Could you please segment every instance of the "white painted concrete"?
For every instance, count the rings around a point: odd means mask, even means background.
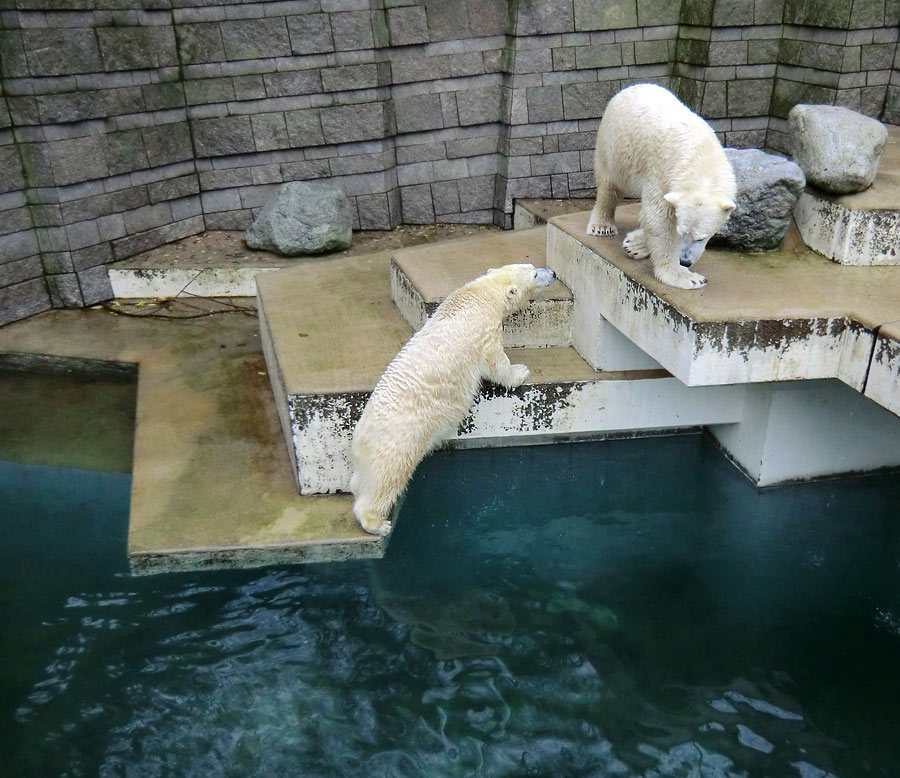
[[[557,299],[542,297],[528,303],[526,307],[508,318],[503,324],[503,343],[505,348],[530,348],[567,347],[572,345],[572,319],[574,304],[572,299]],[[427,302],[423,295],[398,264],[391,262],[391,294],[395,305],[414,330],[420,329],[437,306],[437,302]]]
[[[594,368],[608,369],[603,363],[610,323],[626,338],[689,386],[701,386],[826,378],[838,378],[860,391],[864,385],[873,339],[872,333],[844,318],[772,321],[697,322],[689,319],[597,253],[552,223],[548,224],[548,264],[575,295],[574,346]]]
[[[174,297],[183,293],[207,297],[252,297],[256,295],[255,276],[262,272],[269,272],[283,268],[267,267],[221,269],[150,269],[109,267],[108,273],[114,296],[118,298],[137,298]]]
[[[601,303],[609,290],[604,286],[610,283],[611,277],[600,265],[604,265],[593,252],[570,238],[565,232],[550,224],[547,235],[547,264],[572,291],[575,301],[572,319],[572,345],[593,369],[607,371],[658,369],[660,364],[620,332],[601,312]]]
[[[710,431],[722,447],[758,486],[768,486],[829,476],[865,472],[881,468],[900,466],[900,418],[835,380],[766,384],[746,387],[742,421],[736,424],[710,425]]]
[[[491,386],[482,396],[455,438],[467,447],[539,443],[575,437],[585,439],[619,432],[665,430],[735,422],[742,418],[744,387],[688,388],[672,377],[641,377],[638,373],[634,378],[544,385],[526,385],[510,393]],[[351,471],[349,454],[353,427],[363,407],[364,396],[334,395],[314,398],[290,397],[293,442],[298,469],[298,482],[302,494],[330,493],[348,490]]]
[[[900,341],[881,334],[877,341],[869,371],[864,395],[900,417]]]
[[[807,190],[801,194],[795,206],[794,217],[799,231],[805,243],[815,251],[841,264],[863,266],[900,264],[900,210],[888,210],[851,209],[838,200],[834,200]]]

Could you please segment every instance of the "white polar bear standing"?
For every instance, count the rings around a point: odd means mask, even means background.
[[[609,102],[598,128],[595,153],[596,202],[587,227],[588,235],[617,235],[614,214],[618,196],[641,197],[640,228],[628,233],[623,243],[626,252],[637,260],[650,257],[656,278],[669,285],[689,290],[706,284],[706,278],[688,269],[702,254],[707,243],[735,209],[736,185],[733,170],[715,134],[706,121],[686,107],[668,90],[653,84],[638,84],[620,91]]]
[[[365,531],[383,536],[391,531],[390,512],[420,461],[443,440],[455,434],[477,396],[483,378],[511,389],[520,385],[529,377],[529,369],[523,364],[511,364],[502,346],[502,320],[524,306],[537,289],[550,285],[555,279],[554,271],[527,264],[513,264],[494,269],[451,293],[391,362],[370,397],[355,430],[352,445],[353,472],[350,487],[355,497],[353,512]]]

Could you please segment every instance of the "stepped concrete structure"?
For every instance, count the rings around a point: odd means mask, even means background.
[[[851,265],[900,265],[900,126],[888,126],[888,139],[874,183],[867,189],[858,193],[840,196],[832,195],[809,185],[801,195],[795,208],[796,224],[804,241],[809,247],[840,264]]]

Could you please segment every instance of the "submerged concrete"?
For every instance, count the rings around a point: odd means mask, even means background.
[[[183,322],[120,317],[103,310],[49,312],[0,329],[0,352],[21,352],[135,363],[139,371],[131,513],[127,550],[135,573],[380,556],[384,542],[363,532],[352,517],[349,496],[298,497],[281,435],[258,335],[256,318],[238,313],[216,315]]]

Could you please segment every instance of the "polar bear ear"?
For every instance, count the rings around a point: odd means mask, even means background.
[[[736,205],[733,201],[726,199],[722,199],[720,202],[720,206],[725,214],[730,214],[736,209]]]
[[[513,285],[508,288],[507,292],[508,298],[514,298],[519,296],[519,291],[517,286]]]
[[[663,196],[665,201],[674,207],[677,207],[679,203],[683,200],[683,194],[675,191],[670,191]]]

